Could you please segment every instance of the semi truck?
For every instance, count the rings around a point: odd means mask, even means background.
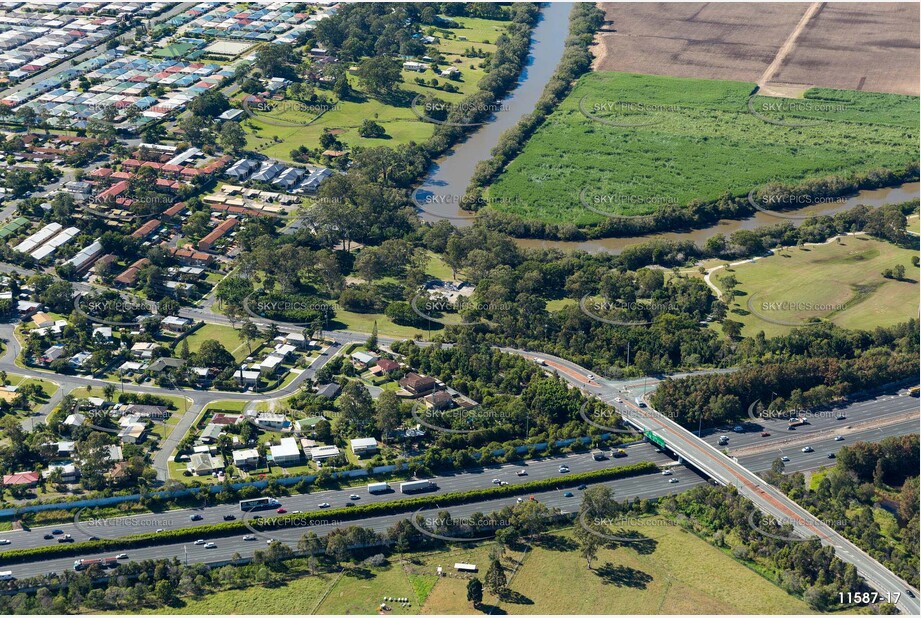
[[[367,489],[370,494],[381,493],[390,491],[390,487],[388,483],[384,482],[374,483],[368,484]]]
[[[432,491],[438,488],[434,481],[428,480],[419,480],[415,481],[405,482],[400,484],[400,491],[405,494],[419,492]]]
[[[73,567],[75,571],[83,570],[90,567],[90,566],[97,565],[104,569],[109,568],[114,568],[118,566],[118,559],[113,557],[112,558],[92,559],[81,559],[75,561]]]

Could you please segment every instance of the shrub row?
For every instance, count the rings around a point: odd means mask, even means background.
[[[658,466],[649,461],[589,472],[569,475],[564,480],[557,477],[512,485],[476,489],[464,492],[421,496],[412,498],[331,510],[317,511],[310,514],[287,515],[259,520],[260,527],[284,528],[296,521],[301,523],[332,519],[346,521],[413,511],[436,505],[440,508],[452,505],[558,488],[561,484],[570,485],[632,477],[655,472]],[[83,555],[107,551],[117,551],[192,540],[205,537],[226,537],[243,533],[247,530],[246,523],[238,521],[128,536],[118,539],[102,539],[95,541],[7,551],[0,554],[0,564],[4,565],[46,559]]]

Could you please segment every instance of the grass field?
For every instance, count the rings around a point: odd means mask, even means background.
[[[654,614],[814,614],[804,602],[786,594],[783,590],[713,546],[674,525],[642,526],[641,534],[654,540],[651,551],[639,551],[626,545],[615,549],[601,549],[591,571],[587,569],[568,530],[550,535],[526,552],[508,551],[502,559],[512,594],[501,600],[485,591],[483,604],[475,611],[466,599],[467,578],[454,574],[454,562],[476,563],[480,568],[478,575],[482,582],[489,560],[490,544],[458,546],[426,554],[412,554],[406,562],[395,560],[381,568],[361,568],[338,575],[302,576],[274,589],[257,587],[221,592],[196,600],[186,600],[180,608],[165,608],[155,613],[248,614],[313,614],[368,615],[377,613],[384,597],[407,597],[411,607],[388,601],[392,614],[567,614],[571,615]],[[434,574],[440,565],[449,576],[439,578]],[[303,566],[294,566],[294,573],[303,572]]]
[[[771,181],[795,182],[835,174],[847,175],[883,167],[898,168],[917,160],[919,98],[915,97],[822,89],[809,90],[803,100],[756,97],[751,104],[760,116],[773,120],[814,126],[783,127],[761,120],[750,112],[747,103],[754,86],[745,82],[677,78],[621,73],[593,73],[582,77],[568,97],[530,140],[522,152],[488,190],[497,207],[527,218],[559,223],[592,224],[606,216],[583,207],[579,194],[597,210],[617,215],[643,215],[669,204],[686,205],[694,200],[715,201],[728,192],[739,197]],[[610,126],[610,122],[643,126]]]
[[[743,293],[734,299],[730,315],[731,319],[744,323],[743,335],[752,336],[762,329],[768,337],[789,332],[794,326],[773,321],[801,324],[812,318],[828,320],[846,328],[865,329],[896,324],[918,316],[919,271],[911,265],[912,251],[870,238],[851,236],[825,245],[786,249],[780,254],[732,267],[731,273],[721,268],[710,279],[725,292],[724,278],[731,275],[739,282],[736,290]],[[904,265],[906,272],[905,281],[884,278],[881,272],[898,264]]]
[[[186,337],[188,343],[190,352],[194,354],[199,350],[204,341],[209,340],[215,340],[222,344],[226,349],[232,353],[237,361],[241,361],[248,356],[249,352],[247,345],[241,340],[238,334],[239,331],[229,326],[213,324],[206,324]],[[254,342],[254,349],[259,343]]]
[[[463,27],[453,28],[438,28],[435,35],[441,39],[437,45],[447,61],[440,67],[454,66],[461,71],[461,80],[447,80],[429,69],[423,73],[402,70],[403,83],[399,88],[410,93],[404,102],[383,101],[363,93],[360,81],[354,76],[348,76],[351,87],[359,94],[351,100],[337,101],[329,90],[322,93],[330,99],[333,108],[321,115],[311,108],[297,109],[286,106],[283,111],[275,111],[249,119],[244,124],[248,138],[247,147],[277,159],[290,160],[290,150],[303,146],[317,149],[320,137],[326,129],[338,131],[337,137],[347,148],[384,146],[393,147],[413,141],[422,143],[432,135],[435,125],[420,120],[408,104],[417,93],[431,94],[449,103],[455,103],[477,91],[477,84],[486,74],[480,66],[484,59],[463,56],[465,49],[475,48],[491,53],[495,51],[494,41],[505,29],[509,22],[472,18],[453,18]],[[383,139],[364,138],[358,135],[358,129],[365,119],[372,119],[384,128],[388,137]],[[417,76],[429,82],[434,78],[441,83],[448,81],[459,89],[457,93],[447,93],[441,89],[415,84]],[[467,41],[459,41],[456,36],[465,36]]]

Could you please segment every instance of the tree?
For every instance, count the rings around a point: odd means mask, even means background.
[[[373,324],[372,332],[366,342],[366,346],[369,350],[376,351],[378,350],[378,330],[377,321],[375,320]]]
[[[488,568],[485,578],[485,584],[488,590],[494,595],[499,596],[504,592],[507,586],[507,578],[504,571],[504,568],[498,558],[494,558]]]
[[[483,600],[483,586],[481,581],[477,578],[469,579],[467,586],[467,600],[472,603],[475,610]]]
[[[370,119],[364,119],[358,131],[360,137],[365,138],[382,138],[386,137],[386,132],[382,126],[376,122]]]
[[[375,403],[374,407],[375,411],[374,416],[376,426],[385,442],[387,436],[390,431],[399,427],[402,421],[401,401],[399,397],[392,391],[387,390],[382,392]]]
[[[238,123],[227,121],[222,125],[219,137],[219,142],[223,148],[235,153],[246,147],[246,138],[245,133]]]
[[[375,56],[362,61],[358,69],[357,75],[368,92],[375,95],[385,95],[393,92],[395,88],[402,80],[400,64],[395,60],[387,56]]]
[[[247,344],[250,354],[252,353],[252,342],[258,339],[260,335],[259,334],[258,328],[251,320],[247,319],[241,325],[238,335],[241,340]]]
[[[255,66],[266,78],[290,76],[291,70],[296,58],[293,48],[290,44],[270,44],[261,46],[256,53]]]
[[[103,388],[104,397],[108,401],[113,401],[118,388],[113,384],[106,384]]]
[[[592,570],[592,562],[597,556],[598,551],[602,545],[601,538],[581,525],[574,527],[574,535],[580,549],[580,554],[586,561],[587,570]]]
[[[183,338],[180,347],[179,353],[179,357],[184,360],[188,360],[191,355],[187,338]]]

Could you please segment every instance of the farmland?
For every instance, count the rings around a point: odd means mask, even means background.
[[[846,328],[871,330],[877,326],[887,326],[906,321],[918,313],[918,270],[910,264],[915,252],[873,239],[852,236],[825,245],[786,249],[781,253],[751,263],[733,266],[731,272],[720,268],[710,279],[726,293],[726,277],[732,276],[737,280],[736,297],[730,307],[730,319],[743,323],[742,335],[753,336],[763,330],[767,336],[783,334],[811,319],[824,319]],[[905,278],[901,281],[884,278],[881,273],[897,265],[905,267]]]
[[[773,180],[791,183],[833,175],[847,176],[880,168],[899,169],[917,161],[918,98],[905,96],[822,89],[808,90],[806,99],[753,98],[750,112],[748,99],[754,88],[752,83],[665,77],[622,73],[593,73],[582,77],[570,95],[531,139],[522,152],[488,190],[497,207],[524,218],[586,225],[599,222],[606,214],[628,216],[648,214],[665,205],[683,206],[695,201],[714,201],[728,193],[739,197]],[[602,214],[584,207],[608,199]],[[862,148],[852,148],[856,140]]]

